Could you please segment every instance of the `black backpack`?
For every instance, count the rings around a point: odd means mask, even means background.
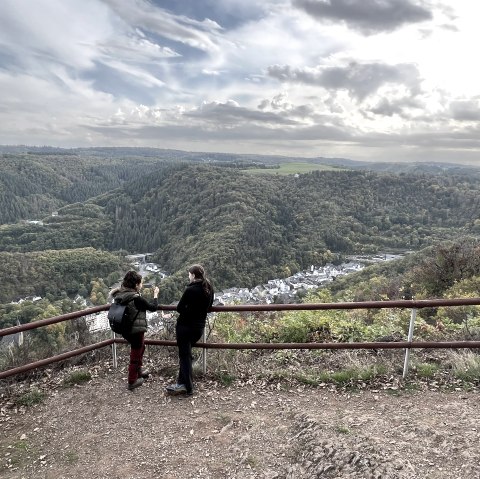
[[[139,295],[134,295],[127,303],[121,304],[121,299],[115,299],[111,305],[107,317],[112,331],[118,334],[127,334],[131,332],[133,324],[139,312],[131,303]]]

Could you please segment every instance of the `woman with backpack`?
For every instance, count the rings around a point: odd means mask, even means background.
[[[132,390],[141,386],[150,373],[142,368],[143,358],[145,348],[144,339],[144,335],[148,328],[146,316],[146,311],[156,311],[158,306],[158,298],[159,288],[156,286],[153,291],[153,301],[149,302],[140,295],[143,284],[142,276],[135,271],[130,271],[126,273],[120,288],[112,290],[111,295],[115,301],[121,304],[127,304],[128,312],[128,316],[131,318],[132,324],[130,331],[122,332],[122,336],[130,345],[130,361],[128,369],[128,382],[127,389]]]
[[[189,281],[190,281],[177,305],[176,309],[179,314],[176,325],[176,336],[178,348],[179,360],[179,371],[177,383],[166,387],[167,393],[175,395],[180,394],[185,394],[189,396],[193,394],[192,361],[192,347],[202,336],[206,322],[207,313],[213,303],[214,296],[214,292],[212,284],[206,276],[204,268],[200,264],[195,264],[188,269]]]

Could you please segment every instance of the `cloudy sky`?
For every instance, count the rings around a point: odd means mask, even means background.
[[[441,161],[480,164],[480,69],[478,65],[480,2],[470,0],[26,0],[0,0],[0,144],[51,145],[65,147],[88,146],[146,146],[198,151],[275,154],[312,157],[319,156],[379,161]]]

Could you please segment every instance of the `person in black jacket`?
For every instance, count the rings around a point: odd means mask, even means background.
[[[166,387],[167,393],[172,394],[180,394],[193,395],[192,366],[192,347],[201,337],[205,328],[207,313],[213,303],[214,293],[212,285],[205,275],[204,267],[197,264],[190,267],[188,271],[190,283],[187,286],[176,308],[179,314],[176,325],[176,335],[179,358],[179,371],[177,383]]]
[[[142,368],[143,358],[145,349],[144,336],[148,326],[146,316],[146,311],[156,311],[158,306],[158,298],[159,288],[155,287],[153,293],[153,301],[149,302],[140,295],[140,291],[143,285],[142,276],[135,271],[130,271],[126,273],[120,288],[112,290],[111,295],[114,299],[118,299],[123,303],[131,301],[137,312],[133,324],[131,331],[122,335],[131,346],[130,357],[130,361],[128,371],[128,389],[132,390],[142,385],[144,381],[148,377],[150,373]]]

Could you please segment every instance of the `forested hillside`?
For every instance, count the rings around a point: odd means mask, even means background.
[[[126,267],[124,258],[111,253],[99,251],[92,248],[77,249],[56,251],[55,250],[27,253],[0,253],[0,276],[4,279],[0,294],[0,303],[4,303],[31,295],[47,296],[53,299],[78,294],[80,287],[86,296],[92,289],[91,281],[97,278],[103,278],[107,281],[110,274],[113,282],[118,279],[120,271]],[[106,298],[104,297],[100,304],[105,304]]]
[[[38,219],[53,212],[60,207],[75,202],[82,201],[121,186],[125,182],[157,170],[169,163],[159,158],[115,158],[95,156],[80,156],[63,152],[56,154],[51,153],[42,155],[22,154],[0,154],[0,224],[13,223],[22,219]]]
[[[476,212],[480,210],[478,182],[466,178],[395,175],[380,175],[363,172],[316,172],[296,177],[258,176],[252,177],[241,172],[206,166],[184,166],[125,186],[122,190],[95,200],[113,220],[112,242],[105,246],[111,249],[123,248],[128,250],[157,252],[158,261],[172,272],[183,270],[190,261],[202,261],[213,272],[221,287],[237,285],[251,286],[272,277],[284,276],[313,264],[320,264],[332,259],[332,253],[359,253],[390,249],[419,249],[435,241],[456,237],[480,230]]]
[[[58,208],[58,216],[45,216],[42,225],[18,224],[0,226],[0,250],[20,252],[93,246],[102,250],[155,253],[157,261],[171,273],[182,272],[189,263],[200,261],[214,274],[217,287],[252,286],[273,277],[286,276],[311,264],[320,264],[333,259],[336,254],[375,252],[381,250],[417,250],[437,241],[480,234],[480,184],[476,179],[465,176],[375,173],[359,171],[318,171],[297,176],[263,175],[249,175],[236,169],[205,165],[182,164],[158,169],[95,198]],[[178,285],[172,290],[167,280],[165,287],[166,296],[178,293]]]

